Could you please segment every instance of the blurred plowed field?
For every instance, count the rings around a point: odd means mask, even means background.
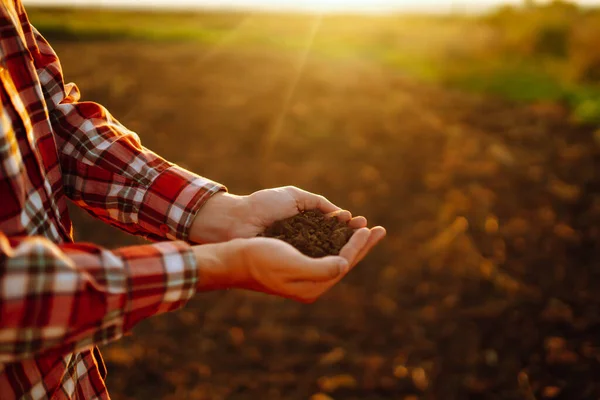
[[[240,291],[199,294],[185,309],[143,322],[128,337],[102,349],[109,368],[108,383],[114,399],[332,399],[600,399],[600,140],[592,128],[571,125],[559,107],[518,105],[423,84],[373,62],[327,59],[301,51],[229,50],[194,44],[113,41],[73,42],[53,41],[69,80],[77,82],[85,99],[102,103],[125,125],[138,133],[146,146],[174,162],[227,185],[231,193],[246,194],[264,187],[294,185],[325,195],[339,205],[388,228],[388,238],[338,286],[313,305],[302,305],[272,297]],[[142,242],[134,239],[73,210],[77,238],[113,247]]]

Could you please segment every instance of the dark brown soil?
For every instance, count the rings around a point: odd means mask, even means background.
[[[290,218],[275,222],[263,233],[257,236],[277,238],[284,241],[292,245],[305,255],[316,258],[324,257],[328,255],[338,255],[343,246],[348,242],[354,231],[344,223],[335,218],[328,217],[319,210],[310,210],[298,214]]]

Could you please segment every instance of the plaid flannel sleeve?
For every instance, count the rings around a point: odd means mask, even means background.
[[[66,194],[77,204],[94,216],[125,231],[152,239],[188,240],[188,232],[196,213],[212,194],[226,190],[224,186],[190,172],[168,162],[142,146],[137,135],[123,126],[104,108],[96,103],[79,101],[80,93],[74,84],[65,85],[58,57],[44,38],[32,27],[36,45],[34,60],[49,109],[50,118],[57,143]]]
[[[156,244],[128,247],[113,251],[86,244],[69,244],[58,246],[42,237],[9,238],[0,231],[0,363],[15,361],[43,351],[69,352],[116,339],[146,317],[182,307],[196,291],[198,276],[196,262],[190,246],[182,241],[168,241]]]

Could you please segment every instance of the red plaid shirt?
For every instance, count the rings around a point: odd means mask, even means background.
[[[115,340],[144,318],[181,307],[194,294],[197,280],[197,267],[190,247],[186,242],[188,231],[196,212],[210,196],[224,187],[173,165],[141,146],[136,134],[126,129],[100,105],[81,101],[76,85],[64,83],[58,58],[47,42],[31,25],[20,0],[0,0],[0,399],[107,399],[102,361],[95,345]],[[67,205],[67,197],[96,217],[128,232],[164,242],[110,251],[88,244],[73,244]]]

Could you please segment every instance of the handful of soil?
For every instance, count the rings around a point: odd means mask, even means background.
[[[304,254],[310,257],[317,258],[324,257],[328,255],[338,255],[342,247],[347,243],[355,231],[348,227],[346,223],[340,221],[334,217],[328,217],[319,210],[311,210],[302,212],[290,218],[278,221],[274,223],[258,236],[276,238],[284,241],[290,244]]]

